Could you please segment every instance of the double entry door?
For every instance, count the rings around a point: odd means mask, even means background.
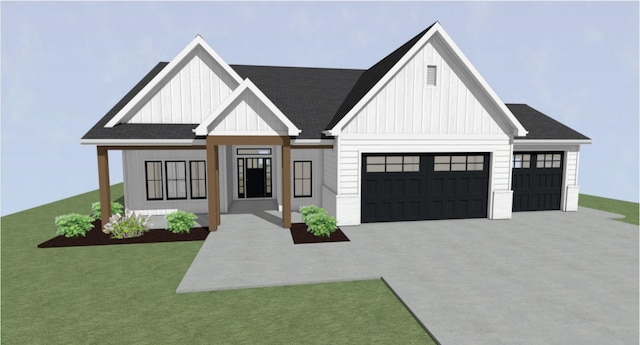
[[[272,159],[270,158],[243,157],[237,159],[238,177],[238,198],[255,198],[272,197]]]

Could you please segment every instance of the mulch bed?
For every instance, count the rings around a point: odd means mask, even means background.
[[[331,242],[335,242],[350,241],[346,236],[339,228],[328,237],[324,236],[316,236],[311,233],[307,231],[307,225],[304,223],[292,223],[290,230],[294,243],[295,244],[314,243]]]
[[[101,220],[96,220],[93,222],[94,228],[87,232],[85,237],[80,236],[76,237],[67,238],[62,235],[60,235],[36,246],[41,248],[80,246],[109,245],[118,244],[150,243],[184,241],[195,241],[204,240],[209,233],[208,227],[192,228],[189,233],[185,233],[175,234],[170,231],[162,229],[153,229],[139,237],[123,239],[111,239],[109,235],[104,233],[102,230]]]

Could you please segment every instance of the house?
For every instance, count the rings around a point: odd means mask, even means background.
[[[159,63],[80,140],[82,144],[97,146],[100,196],[103,225],[109,216],[108,150],[122,150],[126,208],[159,215],[175,209],[209,214],[211,231],[216,229],[232,201],[260,198],[277,199],[284,227],[290,227],[291,211],[308,204],[320,205],[337,218],[339,225],[355,225],[366,222],[461,218],[510,219],[513,211],[544,210],[577,211],[579,148],[592,140],[525,104],[504,104],[437,21],[367,70],[229,65],[198,35],[172,61]]]

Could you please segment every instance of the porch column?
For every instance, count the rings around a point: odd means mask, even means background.
[[[108,158],[108,148],[101,146],[97,146],[98,171],[99,183],[99,190],[100,198],[99,198],[101,210],[101,215],[102,229],[108,223],[111,215],[110,204],[111,199],[110,194],[109,169]]]
[[[218,145],[215,145],[214,138],[208,135],[206,139],[207,179],[207,192],[209,224],[209,231],[215,231],[220,223],[218,186],[219,182],[218,169]]]
[[[283,137],[282,152],[282,187],[283,209],[283,214],[282,219],[284,228],[291,228],[291,158],[290,160],[291,155],[290,138],[288,137]]]

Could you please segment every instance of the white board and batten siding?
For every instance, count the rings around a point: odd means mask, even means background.
[[[219,135],[271,135],[273,136],[288,135],[288,128],[258,97],[249,90],[245,90],[229,107],[217,117],[209,128],[213,128],[212,133]]]
[[[386,135],[463,135],[467,137],[477,135],[504,135],[507,127],[499,124],[504,122],[499,115],[497,107],[492,103],[487,95],[479,90],[479,84],[471,80],[469,75],[438,41],[436,35],[404,65],[379,91],[344,128],[341,135],[347,136],[351,134]],[[427,85],[427,66],[436,66],[436,85]]]
[[[196,213],[208,213],[208,205],[206,199],[191,199],[191,193],[189,183],[189,161],[193,160],[206,161],[206,155],[205,150],[124,150],[122,153],[123,159],[124,189],[125,207],[128,209],[139,211],[145,214],[165,214],[174,210],[181,210]],[[185,161],[187,165],[186,167],[187,181],[187,199],[181,200],[166,200],[165,177],[165,161]],[[147,196],[145,172],[145,161],[162,161],[163,176],[163,196],[164,200],[147,200]]]
[[[322,190],[324,173],[323,175],[323,151],[328,151],[323,149],[292,149],[291,152],[291,194],[292,198],[291,211],[299,211],[300,206],[313,205],[322,207]],[[311,175],[312,179],[311,193],[311,197],[294,197],[294,161],[311,161],[312,167]]]
[[[239,84],[207,53],[198,46],[175,71],[167,76],[168,82],[158,84],[163,86],[151,93],[149,97],[140,108],[134,110],[135,114],[126,122],[131,123],[187,124],[195,124],[200,123],[210,115],[231,93]]]

